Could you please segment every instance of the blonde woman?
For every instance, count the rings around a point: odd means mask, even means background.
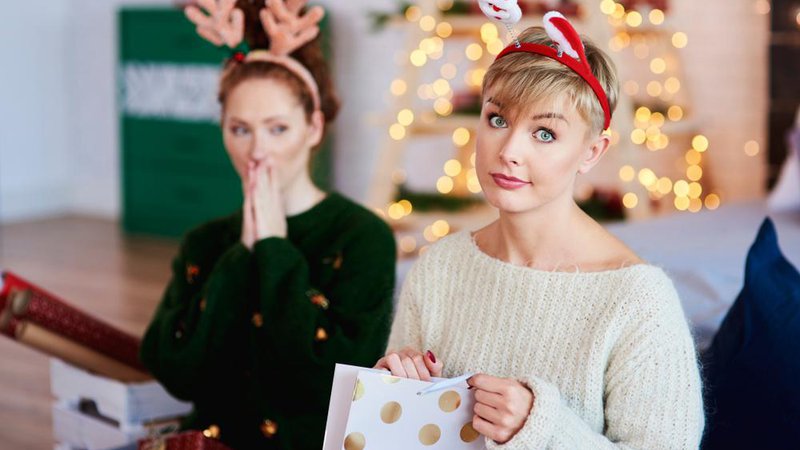
[[[477,133],[476,170],[487,201],[499,211],[499,219],[478,231],[457,233],[435,244],[412,268],[403,287],[389,343],[389,353],[376,364],[398,376],[423,379],[477,372],[469,381],[477,400],[472,426],[485,437],[489,449],[697,449],[704,425],[700,380],[694,345],[674,285],[662,270],[646,263],[578,207],[572,197],[576,178],[594,169],[610,146],[605,133],[617,99],[618,81],[612,62],[595,44],[578,36],[562,16],[551,13],[545,16],[548,29],[528,28],[490,67],[484,80],[482,113]]]

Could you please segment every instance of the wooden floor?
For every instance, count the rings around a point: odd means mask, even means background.
[[[58,219],[0,226],[0,268],[10,270],[60,296],[72,304],[138,336],[144,331],[170,275],[170,261],[177,249],[177,243],[159,239],[123,236],[115,222],[93,219],[69,217]],[[48,358],[0,335],[0,450],[41,450],[53,448],[49,370]]]

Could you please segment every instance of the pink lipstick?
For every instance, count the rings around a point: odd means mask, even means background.
[[[506,175],[499,173],[490,173],[494,181],[500,188],[508,190],[515,190],[532,184],[531,182],[525,181],[512,176]]]

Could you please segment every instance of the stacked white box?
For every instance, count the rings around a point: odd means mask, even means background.
[[[51,390],[56,399],[53,408],[53,429],[58,448],[71,449],[104,450],[118,447],[134,442],[143,437],[175,428],[177,419],[191,412],[192,404],[173,399],[160,384],[154,381],[142,383],[124,383],[84,371],[57,359],[51,359]],[[101,418],[86,414],[79,409],[82,402],[92,402]]]

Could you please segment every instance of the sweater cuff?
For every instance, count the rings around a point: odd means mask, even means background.
[[[534,397],[534,403],[524,425],[513,438],[504,444],[500,444],[490,439],[486,439],[487,450],[533,450],[546,448],[552,436],[557,419],[558,411],[561,406],[561,398],[559,390],[556,386],[537,377],[531,377],[520,381],[532,390]]]
[[[288,240],[284,238],[274,237],[270,237],[258,241],[254,244],[253,251],[255,255],[258,266],[261,269],[268,267],[290,267],[299,260],[304,260],[302,253]]]

